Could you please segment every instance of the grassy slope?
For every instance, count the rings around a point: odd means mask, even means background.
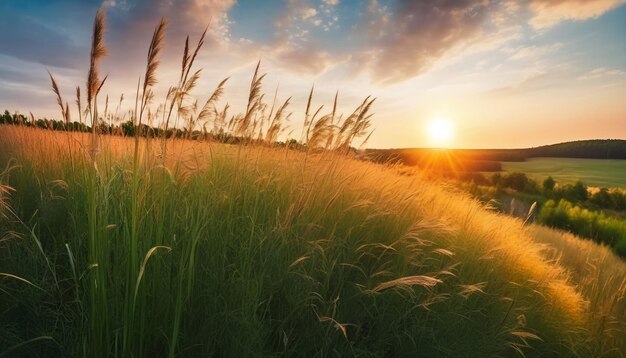
[[[541,181],[551,175],[558,183],[574,183],[579,180],[590,186],[626,188],[626,161],[622,160],[590,159],[554,158],[533,158],[523,162],[503,162],[503,170],[511,172],[521,172],[525,173],[530,177],[536,180]]]
[[[163,167],[154,155],[154,142],[134,175],[125,140],[105,137],[97,175],[80,148],[86,137],[3,126],[0,131],[0,164],[14,157],[18,166],[0,177],[0,183],[16,188],[9,200],[18,218],[9,213],[1,223],[0,272],[17,275],[34,285],[9,277],[0,277],[0,328],[3,332],[0,353],[28,339],[42,338],[13,350],[23,355],[107,355],[162,356],[168,353],[192,356],[218,353],[229,356],[258,354],[404,356],[510,356],[519,351],[527,356],[623,354],[625,347],[624,280],[625,264],[604,249],[543,228],[524,227],[519,221],[484,210],[478,203],[400,170],[328,155],[312,155],[270,148],[177,142]],[[576,245],[583,245],[589,261],[596,265],[594,270],[580,268],[581,255]],[[603,272],[614,272],[609,278],[599,276]]]

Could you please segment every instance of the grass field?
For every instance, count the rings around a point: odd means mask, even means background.
[[[531,158],[523,162],[502,162],[503,171],[514,172],[522,172],[527,174],[531,178],[541,182],[550,175],[560,184],[574,183],[579,180],[588,185],[594,187],[611,187],[626,188],[626,160],[588,159],[558,158]]]
[[[170,141],[167,159],[159,156],[159,145],[106,135],[99,140],[101,151],[95,164],[89,159],[89,135],[2,126],[0,132],[2,213],[0,251],[0,353],[9,356],[247,356],[251,355],[354,356],[574,356],[581,357],[622,356],[626,348],[626,264],[605,248],[556,231],[523,224],[518,220],[491,212],[469,198],[421,178],[420,173],[353,160],[334,152],[316,154],[256,145],[230,145],[182,140]],[[139,144],[138,162],[134,163],[133,143]]]
[[[371,134],[369,111],[375,99],[368,97],[347,117],[337,112],[337,95],[329,113],[322,115],[312,106],[313,88],[308,98],[299,150],[276,144],[285,127],[289,98],[282,106],[265,104],[258,63],[252,79],[245,113],[232,115],[226,124],[227,106],[220,112],[215,108],[226,80],[221,81],[201,111],[190,94],[201,73],[192,64],[203,43],[203,33],[194,52],[185,44],[179,84],[172,85],[161,107],[162,127],[146,131],[145,123],[151,123],[159,55],[163,45],[165,20],[158,23],[150,43],[145,74],[138,85],[132,120],[127,137],[107,135],[109,127],[99,122],[97,95],[105,82],[98,73],[100,59],[106,54],[104,9],[95,18],[86,103],[76,96],[81,120],[90,118],[92,134],[29,128],[23,119],[10,126],[0,125],[0,357],[246,357],[251,356],[468,357],[621,357],[626,351],[626,264],[607,249],[567,234],[531,225],[495,212],[452,187],[429,180],[416,169],[381,165],[353,159],[352,145]],[[70,123],[69,107],[51,74],[52,87],[66,124]],[[166,135],[178,119],[188,122],[184,137]],[[223,144],[210,138],[222,138],[225,130],[238,144]]]

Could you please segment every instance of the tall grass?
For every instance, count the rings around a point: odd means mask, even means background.
[[[351,159],[350,148],[357,139],[368,137],[373,99],[367,97],[345,120],[337,111],[337,93],[330,113],[322,114],[323,106],[314,111],[311,89],[303,125],[303,151],[270,146],[285,128],[289,99],[267,113],[259,63],[254,72],[245,113],[226,119],[226,109],[217,111],[217,102],[225,82],[221,82],[197,118],[213,118],[215,134],[231,129],[242,139],[237,145],[166,138],[169,120],[190,119],[190,92],[200,73],[191,69],[203,41],[203,35],[191,56],[187,39],[178,84],[171,87],[162,106],[164,133],[157,148],[151,145],[151,138],[128,138],[58,132],[3,126],[0,132],[0,207],[0,311],[0,354],[30,356],[249,356],[253,355],[474,356],[584,356],[621,355],[624,350],[624,280],[601,280],[600,271],[623,275],[624,263],[593,245],[587,248],[598,270],[579,270],[571,238],[486,211],[477,202],[432,183],[415,173]],[[158,24],[149,48],[146,72],[138,86],[134,120],[139,130],[150,109],[164,24]],[[103,82],[89,71],[87,110],[97,122],[97,94]],[[103,54],[104,15],[99,11],[94,29],[95,53]]]
[[[478,204],[465,197],[457,197],[415,175],[408,176],[332,154],[312,154],[304,165],[305,153],[281,149],[179,141],[169,149],[183,158],[179,174],[173,175],[174,161],[164,166],[138,166],[142,182],[133,198],[132,155],[127,149],[129,139],[105,136],[99,161],[100,175],[96,231],[102,252],[97,263],[90,260],[89,224],[90,180],[81,170],[93,170],[89,155],[78,156],[73,171],[62,134],[42,130],[7,127],[0,132],[3,153],[18,160],[20,167],[5,171],[3,182],[15,215],[2,223],[5,234],[0,271],[26,279],[41,290],[15,279],[2,278],[2,320],[6,333],[6,349],[29,339],[46,336],[55,338],[20,347],[41,354],[44,350],[69,355],[194,355],[299,354],[456,355],[465,353],[508,356],[519,349],[526,355],[566,355],[595,356],[623,351],[624,300],[623,263],[608,252],[592,273],[564,261],[578,257],[580,250],[568,250],[554,263],[552,250],[535,242],[550,237],[555,247],[572,238],[550,231],[536,232],[513,219],[484,211]],[[129,212],[139,201],[138,242],[139,263],[132,268],[129,246],[132,227]],[[99,296],[92,297],[92,274],[103,271],[106,302]],[[613,270],[610,281],[596,275]],[[584,250],[594,256],[594,245]]]

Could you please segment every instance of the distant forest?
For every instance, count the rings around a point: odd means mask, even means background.
[[[501,162],[524,161],[529,158],[544,157],[602,159],[626,159],[626,140],[616,139],[606,140],[582,140],[522,149],[440,149],[418,148],[384,149],[368,149],[366,154],[372,160],[378,162],[396,162],[411,166],[415,165],[429,167],[446,171],[450,170],[471,172],[478,171],[501,171]]]

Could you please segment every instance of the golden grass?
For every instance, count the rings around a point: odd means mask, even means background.
[[[427,309],[450,294],[439,287],[456,281],[456,294],[468,302],[475,296],[493,296],[514,307],[519,326],[508,333],[519,342],[511,343],[513,349],[537,339],[549,339],[540,331],[527,330],[544,317],[551,317],[573,331],[587,332],[586,344],[605,345],[591,354],[623,349],[625,315],[626,264],[606,248],[570,235],[534,225],[524,225],[522,221],[487,210],[477,201],[422,176],[417,170],[400,167],[391,167],[355,160],[335,152],[312,153],[264,146],[227,144],[185,140],[168,140],[168,152],[164,159],[159,146],[148,145],[155,139],[140,138],[139,162],[149,172],[163,165],[176,181],[184,183],[196,174],[211,170],[218,163],[237,163],[233,179],[237,182],[252,173],[255,187],[264,188],[280,187],[286,192],[275,193],[292,198],[276,225],[276,234],[297,227],[326,227],[332,224],[324,214],[331,208],[335,210],[337,223],[362,210],[372,211],[361,225],[379,222],[393,228],[409,227],[397,242],[381,236],[376,249],[382,252],[410,249],[409,255],[445,258],[438,271],[398,276],[382,267],[373,268],[365,292],[376,294],[390,290],[412,291],[415,285],[432,292],[422,306]],[[55,180],[63,180],[65,175],[58,163],[89,164],[89,134],[67,133],[20,127],[2,126],[0,130],[0,142],[8,152],[4,156],[38,164],[34,169]],[[99,136],[103,154],[98,160],[101,178],[113,177],[120,166],[127,171],[132,170],[132,139],[114,136]],[[290,270],[309,263],[309,254],[291,261]],[[355,249],[364,254],[375,250],[372,243]],[[527,307],[516,307],[518,302],[536,302]],[[526,295],[536,295],[541,300],[527,301]],[[455,263],[443,266],[444,261]]]

